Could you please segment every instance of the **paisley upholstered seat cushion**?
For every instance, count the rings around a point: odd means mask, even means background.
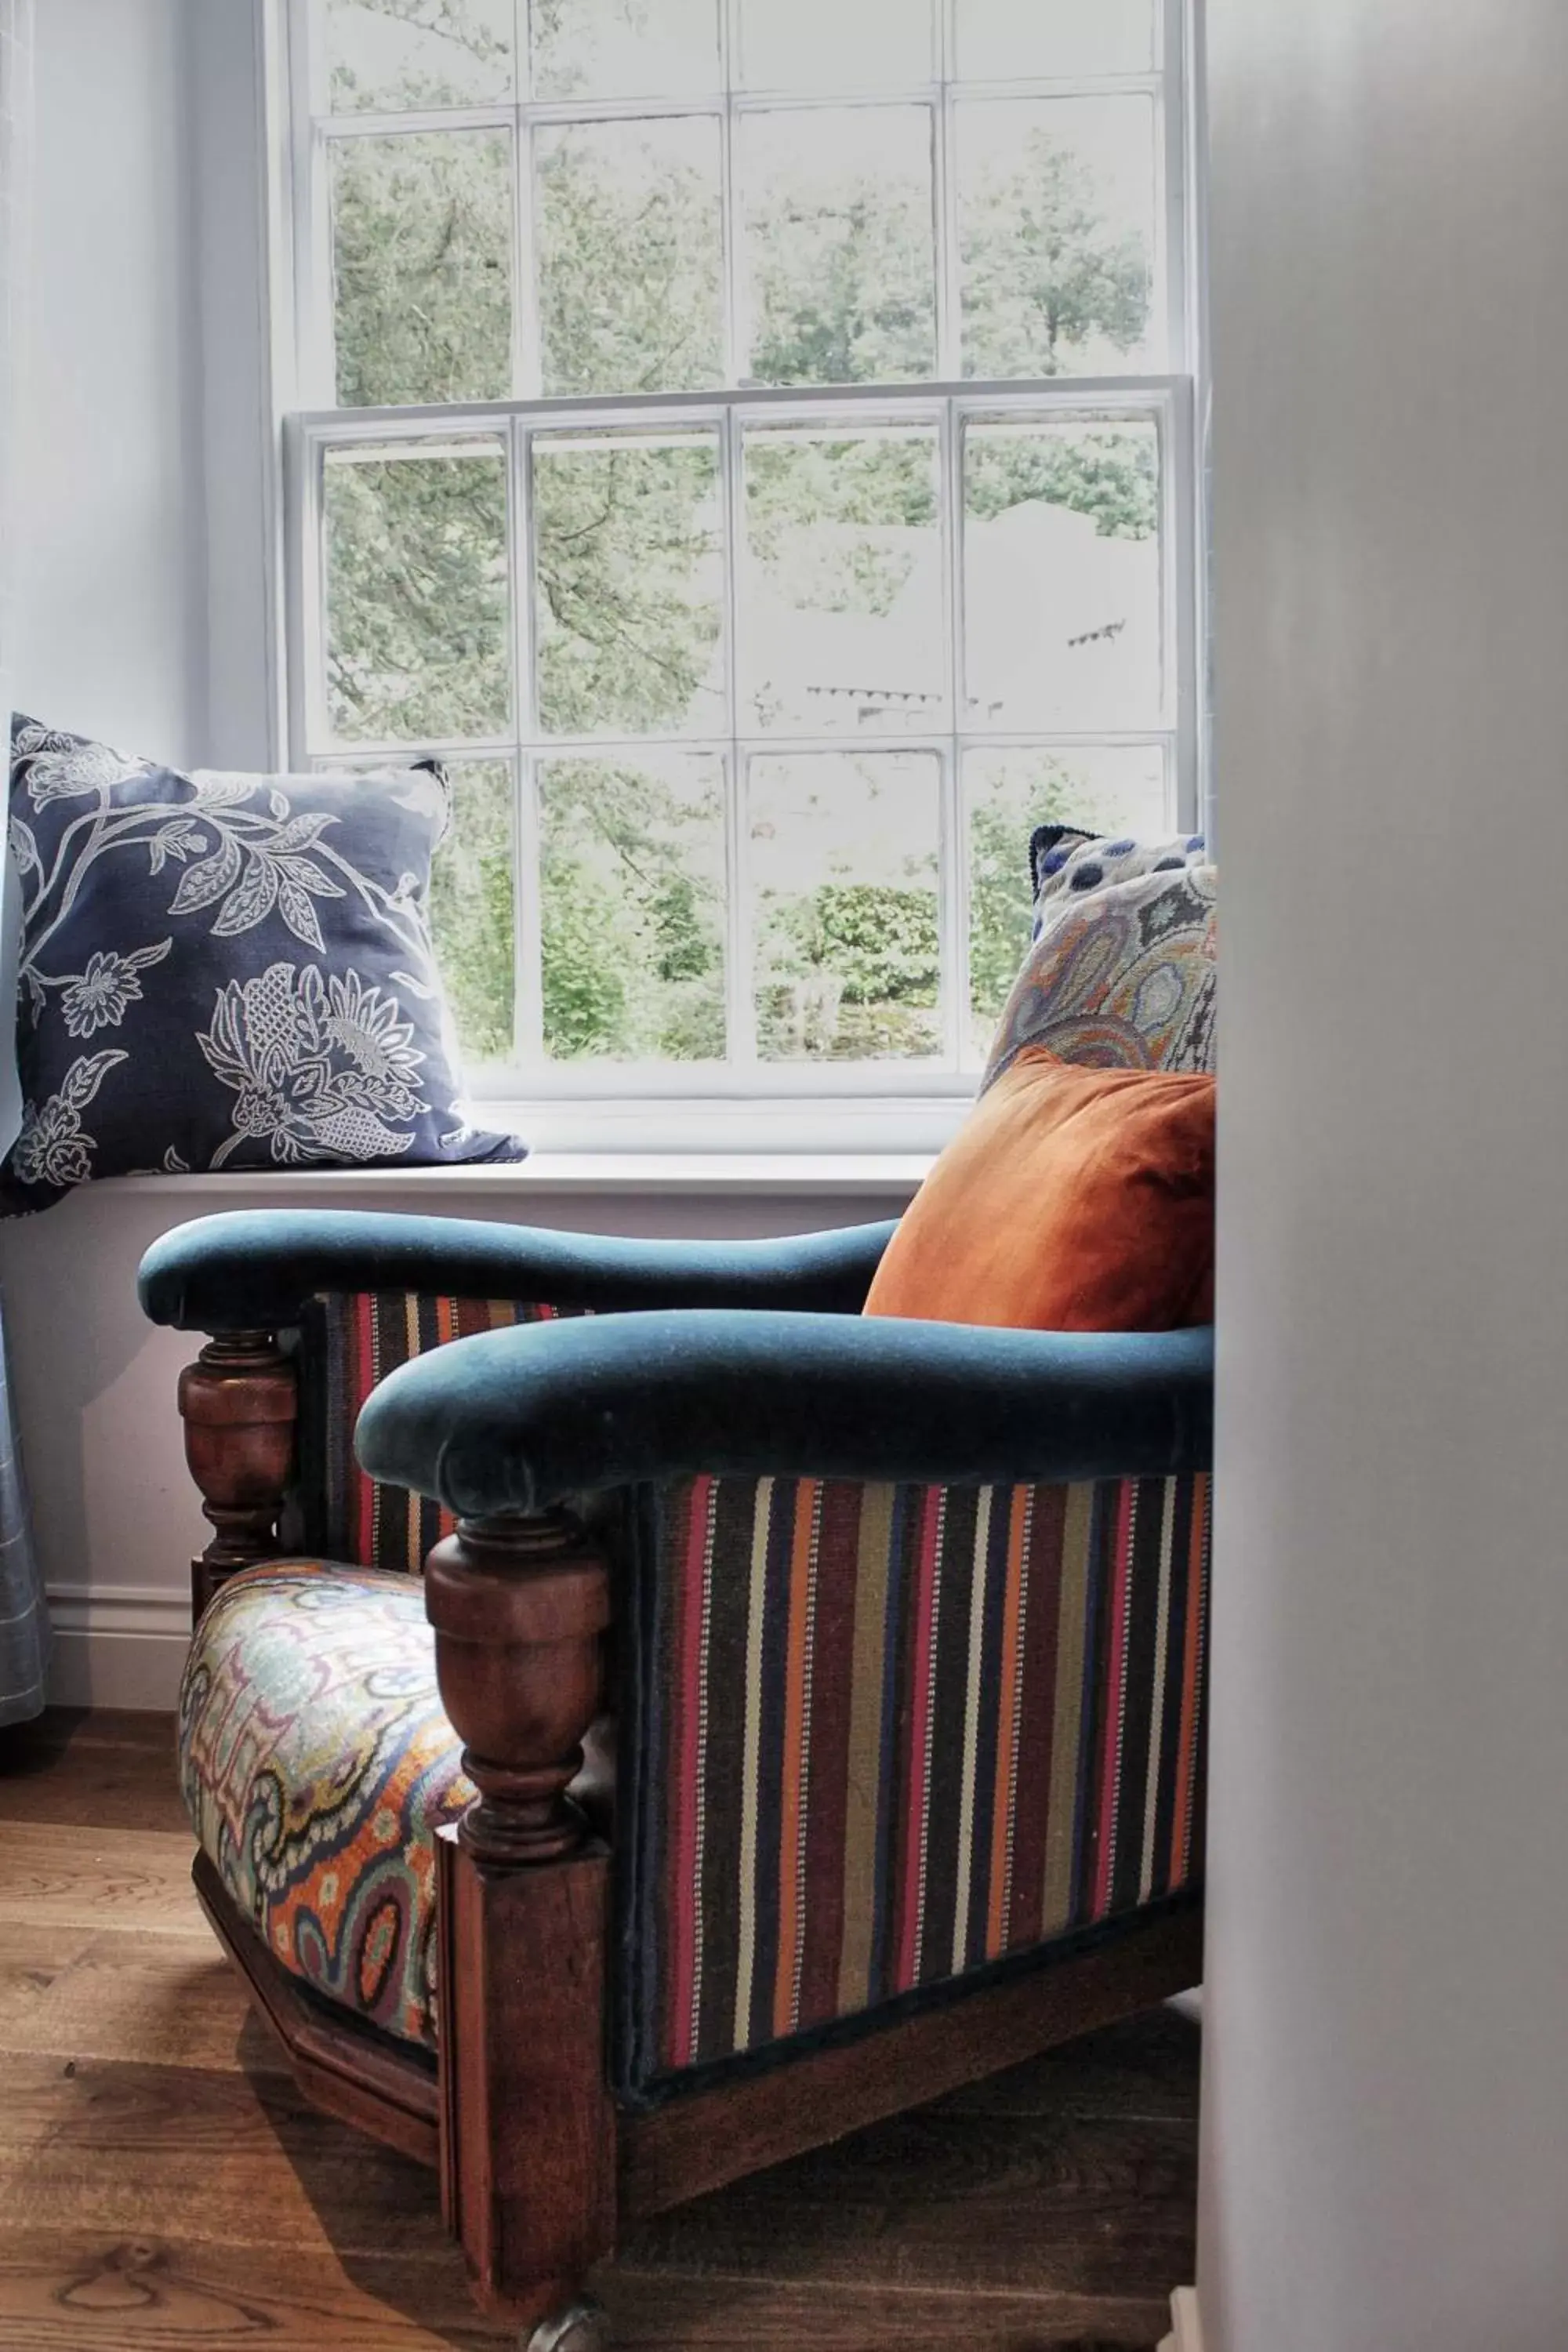
[[[406,2042],[434,2042],[435,1829],[460,1816],[475,1792],[460,1770],[460,1745],[440,1705],[421,1584],[415,1579],[312,1560],[273,1563],[232,1580],[206,1612],[193,1645],[180,1698],[180,1752],[183,1791],[197,1838],[241,1915],[253,1925],[276,1959],[314,1990]]]

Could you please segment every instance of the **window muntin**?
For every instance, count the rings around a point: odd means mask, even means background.
[[[1180,11],[1144,0],[870,0],[852,14],[818,0],[291,0],[301,396],[289,437],[294,753],[317,763],[418,748],[448,760],[457,804],[434,912],[476,1089],[942,1090],[974,1067],[1028,926],[1024,836],[1051,816],[1147,831],[1194,814],[1192,431],[1183,341]],[[1073,268],[1051,278],[1047,250],[1065,219]],[[1021,236],[1016,230],[1025,180],[1047,199]]]

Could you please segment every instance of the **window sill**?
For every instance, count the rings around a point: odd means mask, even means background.
[[[431,1201],[556,1199],[590,1196],[720,1198],[781,1196],[797,1198],[910,1197],[929,1169],[933,1153],[907,1151],[627,1153],[539,1151],[521,1164],[398,1168],[377,1167],[184,1174],[153,1173],[111,1180],[94,1191],[202,1201],[204,1213],[240,1195],[282,1205],[310,1201],[363,1201],[365,1197],[423,1195]]]
[[[917,1158],[926,1164],[959,1128],[973,1099],[974,1080],[956,1081],[952,1091],[920,1095],[819,1092],[808,1095],[706,1097],[690,1094],[556,1095],[549,1099],[472,1097],[465,1107],[475,1126],[522,1135],[538,1157],[612,1160],[621,1157],[699,1162],[737,1160],[786,1163],[797,1158],[858,1160]]]

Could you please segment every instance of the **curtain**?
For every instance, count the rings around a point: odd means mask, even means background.
[[[0,0],[0,714],[8,751],[16,581],[13,499],[16,457],[15,446],[16,383],[21,338],[32,112],[33,0]],[[0,1299],[0,1725],[34,1716],[43,1707],[48,1649],[48,1623],[23,1485]],[[19,1114],[15,1060],[15,1021],[19,891],[8,855],[0,873],[0,1151],[10,1147]]]
[[[45,1703],[45,1680],[49,1651],[48,1623],[36,1554],[33,1546],[16,1445],[16,1423],[2,1333],[0,1328],[0,1726],[39,1714]]]

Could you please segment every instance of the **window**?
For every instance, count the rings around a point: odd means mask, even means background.
[[[1026,835],[1051,817],[1139,831],[1194,821],[1194,479],[1184,121],[1184,19],[1178,0],[285,0],[295,391],[287,425],[289,731],[300,764],[439,754],[453,782],[455,821],[437,875],[435,920],[476,1092],[931,1093],[969,1088],[1029,930]]]

